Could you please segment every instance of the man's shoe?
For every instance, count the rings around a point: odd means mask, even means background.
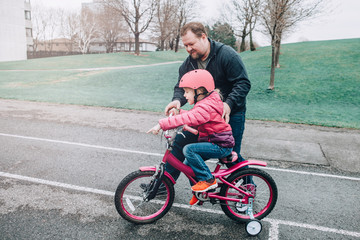
[[[208,181],[200,181],[192,187],[192,191],[197,192],[204,192],[213,189],[215,189],[218,185],[215,178],[211,179],[210,182]]]
[[[195,195],[193,195],[191,200],[190,200],[189,204],[193,206],[194,205],[198,204],[200,201]]]
[[[167,194],[167,192],[166,188],[162,183],[159,187],[156,195],[163,195]],[[144,191],[147,191],[149,187],[150,184],[141,183],[140,186]]]

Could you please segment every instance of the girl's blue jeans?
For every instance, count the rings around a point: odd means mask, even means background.
[[[204,161],[213,158],[223,158],[231,154],[233,148],[224,148],[212,143],[208,142],[200,142],[198,143],[187,144],[183,149],[183,153],[186,159],[186,164],[190,166],[193,170],[198,181],[204,181],[212,179],[213,177],[210,170]]]

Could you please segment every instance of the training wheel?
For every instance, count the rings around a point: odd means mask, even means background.
[[[260,221],[256,220],[251,220],[248,222],[247,223],[245,227],[246,231],[250,236],[254,236],[258,235],[261,231],[262,229],[262,225]]]

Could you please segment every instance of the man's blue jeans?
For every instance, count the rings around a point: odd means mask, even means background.
[[[236,112],[238,113],[231,114],[229,124],[231,125],[233,134],[235,141],[235,145],[233,149],[238,155],[238,160],[234,163],[227,164],[228,168],[229,167],[244,160],[240,154],[242,138],[245,127],[245,112]],[[197,136],[186,131],[182,133],[185,135],[185,139],[180,133],[175,138],[172,151],[170,152],[179,160],[184,162],[185,158],[183,151],[184,146],[188,144],[197,142]],[[180,174],[180,171],[176,169],[167,163],[166,165],[166,171],[173,176],[174,179],[177,180]]]
[[[205,160],[212,158],[223,158],[231,154],[233,148],[224,148],[212,143],[208,142],[200,142],[196,143],[188,144],[184,147],[183,152],[186,159],[186,164],[190,166],[193,170],[198,181],[204,181],[212,179],[213,177],[210,170],[206,164],[205,165]]]
[[[229,167],[240,162],[246,160],[241,156],[240,152],[241,150],[241,146],[243,135],[245,128],[245,112],[238,112],[231,115],[230,114],[230,118],[229,123],[232,129],[234,140],[235,138],[235,146],[233,147],[233,151],[235,151],[238,155],[238,159],[237,161],[233,163],[227,164],[227,167]]]

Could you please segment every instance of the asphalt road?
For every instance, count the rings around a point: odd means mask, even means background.
[[[224,215],[219,206],[208,203],[200,207],[190,208],[188,202],[192,196],[186,179],[181,177],[176,186],[175,204],[166,216],[154,224],[146,225],[134,225],[127,222],[118,215],[113,204],[113,193],[121,179],[140,166],[157,164],[164,150],[164,143],[160,137],[129,129],[118,129],[104,125],[86,125],[72,121],[46,120],[8,115],[0,119],[0,239],[202,239],[209,237],[217,239],[249,239],[244,229],[244,225],[236,223]],[[359,189],[360,175],[354,173],[335,175],[326,167],[300,164],[294,164],[289,168],[280,168],[280,164],[269,160],[269,167],[264,169],[272,175],[278,185],[279,193],[278,203],[272,213],[262,221],[264,230],[255,238],[262,239],[360,239],[360,218]]]

